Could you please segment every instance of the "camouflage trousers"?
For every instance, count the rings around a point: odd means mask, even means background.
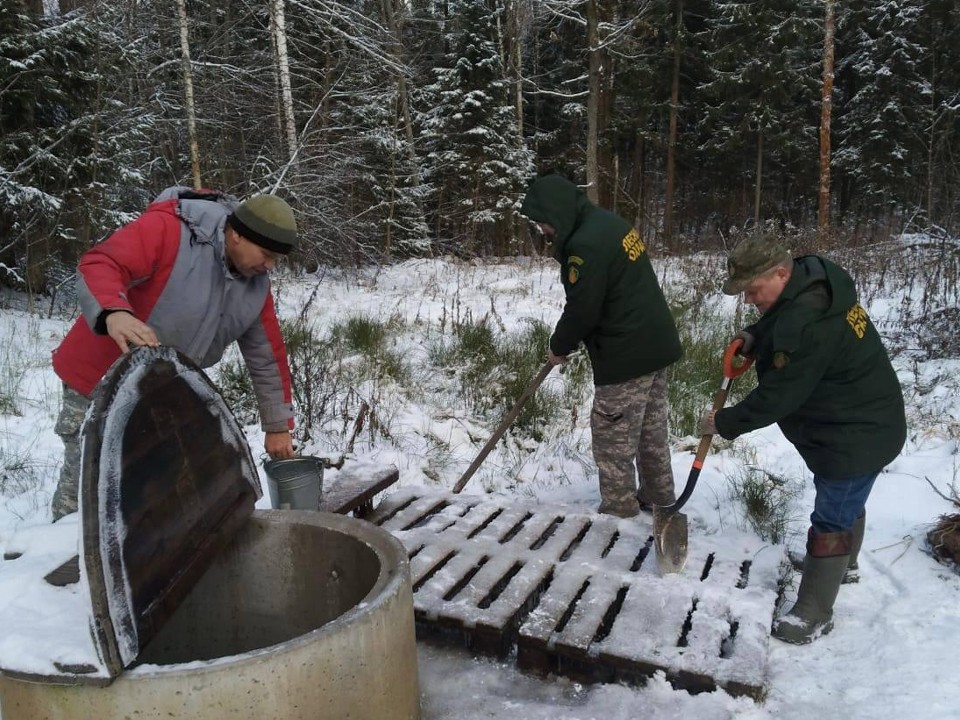
[[[54,430],[60,437],[64,445],[64,458],[57,487],[51,502],[53,521],[78,510],[78,488],[81,470],[80,465],[81,450],[80,445],[80,431],[91,400],[64,385],[62,405]]]
[[[674,502],[675,494],[668,442],[668,406],[666,369],[619,384],[596,386],[591,421],[593,455],[598,466],[601,501],[599,511],[627,518],[639,513],[639,502],[657,505],[668,505]],[[636,476],[639,470],[639,490]]]

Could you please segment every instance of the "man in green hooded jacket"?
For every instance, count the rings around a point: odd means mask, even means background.
[[[730,439],[776,422],[813,473],[816,493],[797,602],[775,623],[773,635],[786,642],[805,644],[831,629],[834,603],[843,579],[852,580],[865,529],[865,503],[879,472],[899,454],[907,435],[902,390],[879,335],[858,299],[852,277],[835,263],[818,256],[793,257],[775,234],[757,234],[744,239],[733,251],[728,261],[729,277],[722,290],[729,295],[741,294],[762,313],[760,319],[739,335],[746,340],[741,352],[754,357],[759,384],[741,403],[704,416],[702,432]]]
[[[638,232],[620,217],[594,205],[575,184],[556,174],[536,179],[529,188],[520,210],[553,242],[554,257],[560,262],[566,304],[550,340],[549,360],[555,364],[566,362],[567,356],[583,341],[590,356],[595,386],[591,423],[593,453],[599,469],[602,512],[630,518],[639,512],[640,504],[667,505],[674,503],[674,485],[668,444],[666,368],[680,358],[682,351],[676,327],[652,266],[645,244]],[[635,464],[641,478],[638,493]]]

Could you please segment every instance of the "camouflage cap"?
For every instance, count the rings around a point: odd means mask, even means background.
[[[755,279],[764,273],[781,264],[788,263],[792,260],[792,255],[780,237],[771,233],[750,235],[739,242],[727,258],[728,277],[722,288],[723,294],[736,295],[742,292]]]

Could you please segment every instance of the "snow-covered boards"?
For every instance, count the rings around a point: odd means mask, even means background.
[[[639,681],[661,669],[676,687],[705,692],[721,686],[732,695],[763,696],[765,688],[769,633],[778,594],[778,580],[784,548],[765,544],[758,537],[732,530],[721,538],[694,535],[684,572],[660,576],[653,550],[653,529],[648,515],[626,520],[595,513],[572,513],[559,508],[409,488],[388,496],[368,519],[395,533],[410,553],[416,620],[421,634],[455,637],[477,651],[508,655],[515,649],[519,667],[536,672],[556,672],[587,681]]]

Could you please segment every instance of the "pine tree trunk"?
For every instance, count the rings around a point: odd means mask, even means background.
[[[633,190],[635,199],[636,206],[634,218],[634,226],[644,237],[644,225],[643,220],[644,210],[643,206],[644,202],[644,171],[643,167],[644,155],[644,140],[641,130],[638,129],[636,133],[632,171],[631,186]]]
[[[397,75],[397,91],[400,107],[400,114],[407,143],[407,150],[412,169],[416,174],[413,183],[419,186],[419,161],[416,153],[414,132],[410,108],[409,98],[410,94],[405,74],[400,71]],[[394,50],[393,54],[398,63],[402,64],[406,62],[402,38],[403,25],[397,9],[393,5],[394,0],[383,0],[382,7],[387,26],[395,38]]]
[[[184,89],[189,148],[191,161],[193,185],[196,190],[202,188],[195,110],[193,89],[192,66],[188,37],[187,18],[185,0],[177,0],[177,4],[183,72]]]
[[[664,214],[663,233],[668,243],[673,234],[673,200],[675,181],[675,163],[679,94],[679,82],[681,59],[681,39],[683,24],[683,0],[676,0],[676,19],[674,43],[674,60],[671,87],[671,100],[669,120],[669,132],[667,153],[666,184],[664,203]]]
[[[835,30],[834,11],[834,0],[825,0],[826,13],[824,30],[823,79],[820,136],[820,164],[817,225],[818,233],[818,242],[822,248],[825,244],[830,234],[830,179],[832,96],[834,76],[834,34]]]
[[[589,90],[587,110],[586,168],[587,196],[595,204],[599,203],[599,177],[598,158],[600,106],[602,90],[602,81],[601,50],[599,46],[598,9],[598,0],[587,0],[587,40],[589,59]]]
[[[513,0],[510,4],[509,23],[512,45],[510,55],[511,78],[514,89],[514,104],[516,116],[516,147],[520,149],[524,148],[523,123],[522,60],[522,51],[520,35],[520,15],[519,4],[518,0]],[[508,212],[506,216],[506,228],[505,235],[509,243],[515,244],[517,254],[522,254],[525,238],[517,236],[525,230],[525,223],[513,212]]]
[[[601,59],[601,92],[597,126],[598,148],[598,180],[600,184],[598,194],[600,206],[614,210],[618,175],[617,158],[613,140],[608,131],[615,98],[616,58],[604,49]]]
[[[756,166],[755,171],[756,176],[754,206],[754,227],[759,229],[762,183],[763,153],[763,144],[764,140],[762,127],[758,130],[757,143]]]
[[[937,83],[937,54],[933,51],[931,60],[930,79],[930,115],[932,119],[927,148],[927,179],[925,192],[926,196],[927,220],[932,223],[933,219],[934,151],[936,140],[935,130],[937,122],[937,94],[939,89]]]
[[[514,87],[514,104],[516,116],[517,136],[518,147],[523,147],[523,104],[522,81],[522,50],[520,36],[520,10],[518,0],[508,0],[506,4],[507,25],[508,65],[509,70],[507,79]]]

